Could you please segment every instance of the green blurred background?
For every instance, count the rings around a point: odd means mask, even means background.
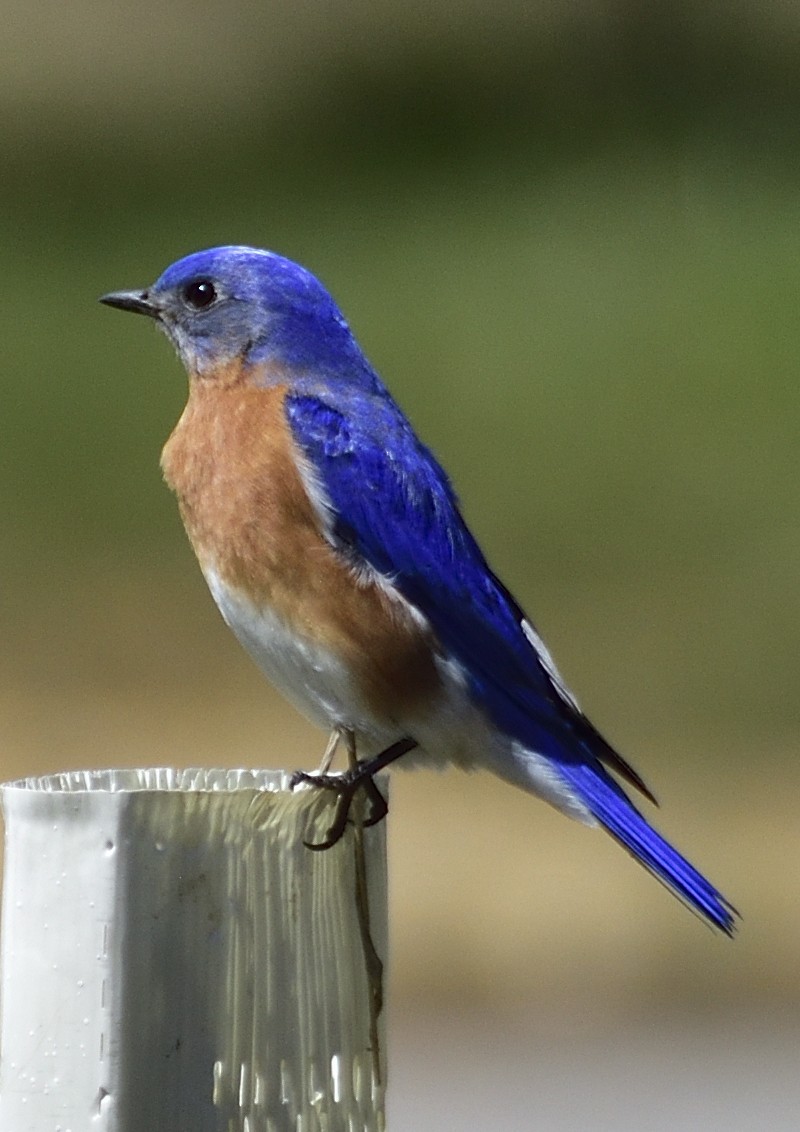
[[[489,1039],[500,1058],[509,1018],[538,1018],[539,1031],[517,1042],[523,1098],[558,1033],[568,1047],[577,1031],[595,1068],[598,1049],[640,1050],[668,1016],[676,1050],[706,1026],[719,1063],[719,1102],[697,1125],[673,1115],[663,1127],[757,1127],[742,1115],[745,1094],[797,1114],[797,1080],[772,1088],[781,1053],[800,1051],[800,833],[798,829],[798,487],[800,219],[800,13],[776,0],[710,6],[682,3],[473,0],[461,4],[373,2],[107,5],[6,2],[0,52],[0,244],[4,269],[0,382],[0,754],[4,779],[78,766],[172,763],[314,766],[324,740],[279,701],[228,634],[206,592],[158,469],[158,455],[186,396],[183,373],[159,334],[96,305],[102,291],[148,284],[179,255],[224,241],[271,247],[310,266],[334,292],[371,359],[451,473],[491,561],[535,619],[588,712],[661,797],[659,823],[744,912],[736,943],[713,937],[612,844],[483,776],[394,775],[392,790],[393,999],[402,1067],[393,1127],[447,1127],[402,1108],[419,1082],[418,1034],[445,1034],[430,1055]],[[571,1078],[551,1119],[531,1105],[542,1127],[657,1127],[621,1096],[583,1122]],[[721,1033],[743,1033],[742,1066],[718,1044]],[[666,1108],[692,1087],[676,1068]],[[474,1069],[472,1116],[489,1086]],[[606,1076],[628,1085],[631,1065],[621,1060]],[[776,1107],[758,1126],[783,1127]],[[513,1109],[504,1127],[529,1127]]]

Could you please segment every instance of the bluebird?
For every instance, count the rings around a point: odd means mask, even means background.
[[[147,290],[112,292],[101,302],[153,318],[174,345],[189,375],[188,402],[162,453],[162,465],[206,581],[225,621],[268,678],[331,737],[318,776],[299,775],[340,790],[344,803],[323,848],[339,839],[355,789],[364,787],[371,802],[370,821],[387,812],[372,775],[396,761],[488,769],[587,825],[601,827],[704,920],[731,936],[737,913],[729,901],[648,823],[621,783],[656,801],[640,777],[595,729],[564,682],[545,644],[511,593],[492,571],[463,518],[449,478],[413,428],[365,356],[330,294],[308,270],[271,251],[227,245],[199,252],[175,262]],[[336,776],[326,773],[338,741],[346,742],[351,769]]]

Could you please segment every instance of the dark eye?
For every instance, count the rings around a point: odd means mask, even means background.
[[[189,284],[184,288],[183,296],[188,305],[198,310],[206,308],[212,304],[217,298],[217,293],[212,281],[205,279],[200,279]]]

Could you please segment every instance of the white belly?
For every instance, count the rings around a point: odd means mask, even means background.
[[[307,718],[328,731],[340,726],[355,733],[357,752],[361,758],[376,754],[401,737],[410,736],[420,745],[397,764],[406,767],[422,763],[442,767],[450,762],[465,769],[485,768],[517,786],[542,797],[562,811],[589,824],[594,824],[592,817],[563,780],[549,760],[525,748],[493,727],[468,695],[465,672],[455,661],[442,659],[439,664],[443,692],[423,716],[393,721],[377,718],[365,704],[350,673],[333,652],[290,629],[270,608],[255,605],[249,598],[225,584],[211,568],[205,572],[207,583],[226,623],[269,680]]]
[[[371,718],[347,669],[333,653],[315,641],[303,637],[289,627],[268,607],[258,606],[240,592],[228,587],[212,569],[204,573],[210,590],[225,621],[268,679],[311,721],[328,730],[337,726],[378,734],[385,731],[376,720]]]

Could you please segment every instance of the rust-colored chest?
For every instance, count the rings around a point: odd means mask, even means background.
[[[321,544],[319,525],[297,469],[283,407],[284,387],[216,386],[192,382],[188,404],[162,453],[162,466],[166,481],[176,494],[187,533],[203,568],[212,566],[227,582],[268,598],[272,578],[294,568],[300,555]]]
[[[165,479],[177,496],[183,521],[204,573],[272,616],[306,642],[310,658],[315,648],[337,656],[359,690],[359,699],[370,703],[376,712],[391,716],[418,708],[440,688],[432,635],[401,601],[376,582],[356,578],[352,568],[328,542],[299,472],[297,454],[284,411],[285,387],[215,386],[193,382],[187,407],[161,454]]]

